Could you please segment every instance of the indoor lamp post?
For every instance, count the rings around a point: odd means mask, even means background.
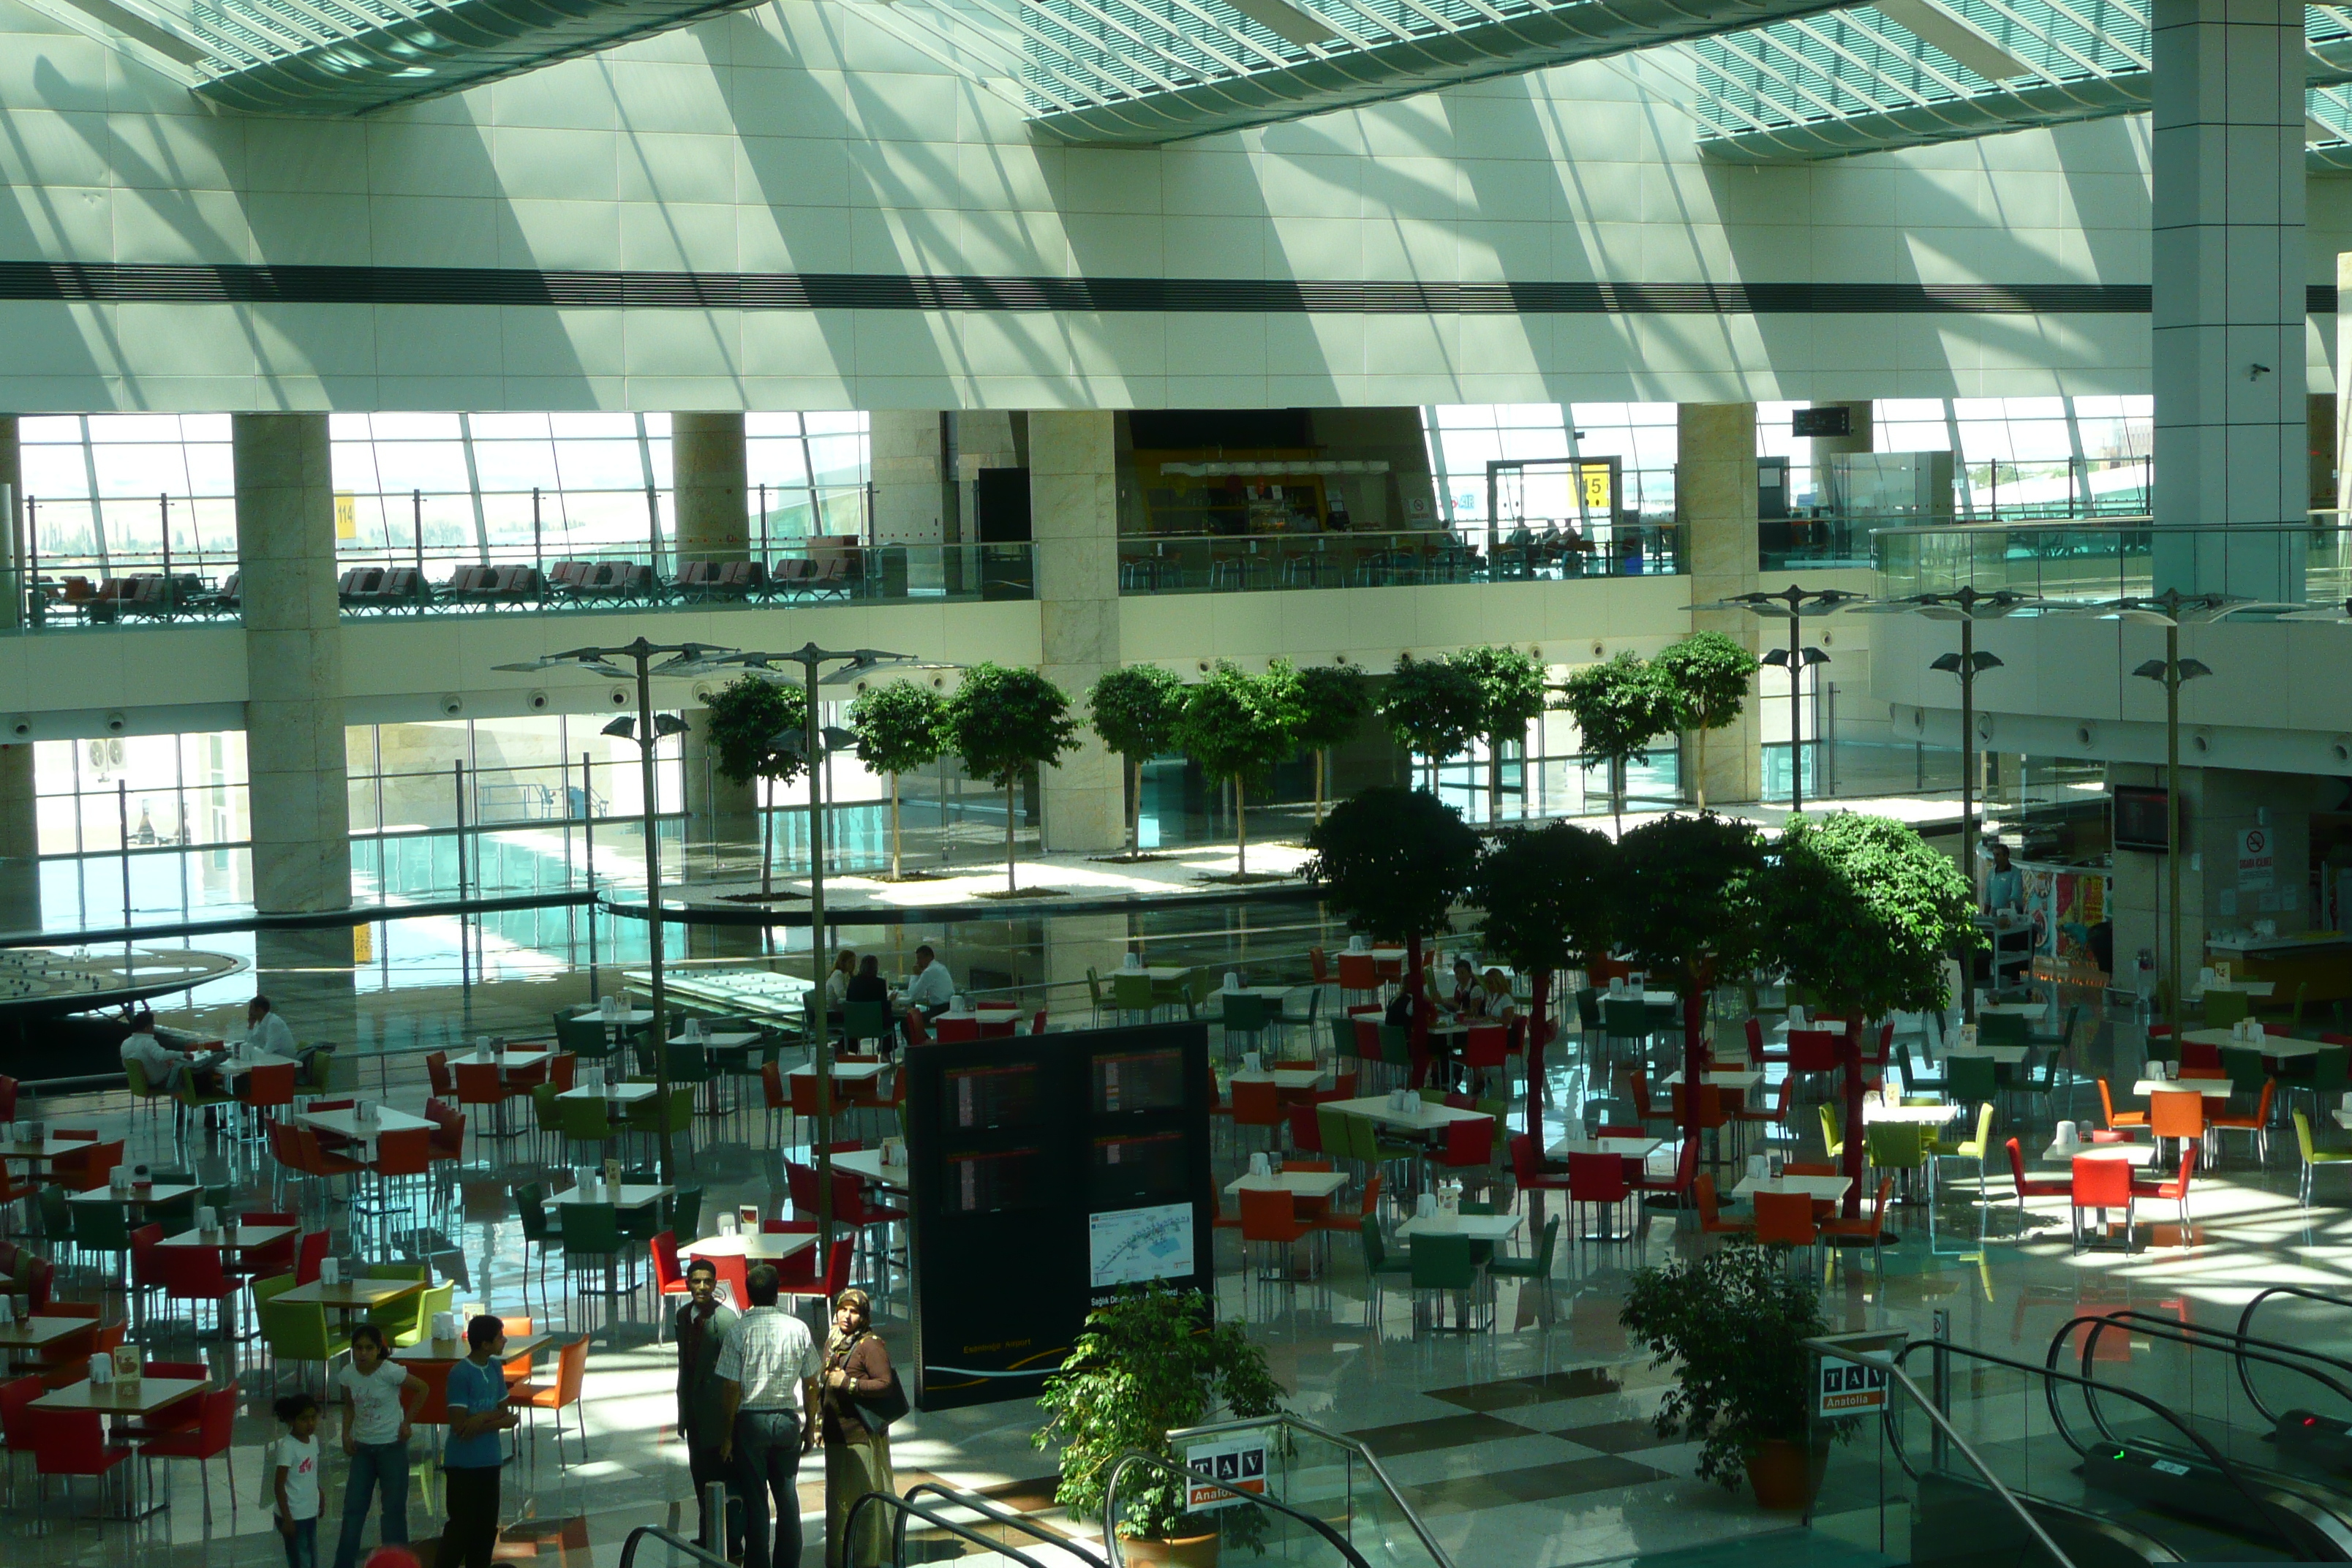
[[[1759,660],[1760,665],[1786,670],[1790,681],[1791,816],[1803,810],[1802,772],[1801,674],[1804,669],[1832,661],[1823,650],[1803,644],[1801,633],[1802,619],[1830,613],[1864,595],[1847,589],[1806,589],[1793,584],[1779,593],[1753,592],[1731,596],[1716,604],[1694,605],[1694,611],[1745,609],[1762,616],[1784,617],[1788,624],[1789,646],[1768,650]]]
[[[640,637],[626,645],[572,649],[530,661],[495,666],[500,671],[526,673],[558,668],[573,668],[611,679],[634,681],[637,714],[620,716],[603,727],[603,734],[633,741],[640,750],[641,825],[645,846],[649,972],[649,1030],[653,1040],[660,1163],[665,1181],[675,1181],[665,1019],[664,953],[654,756],[660,739],[687,732],[687,724],[675,715],[653,711],[650,683],[653,676],[690,677],[711,672],[714,659],[733,650],[700,644],[657,645]],[[629,668],[612,661],[628,660]]]
[[[780,663],[797,665],[806,698],[803,730],[769,737],[771,750],[803,757],[810,790],[812,987],[807,996],[807,1026],[818,1106],[815,1148],[818,1250],[815,1271],[821,1281],[828,1267],[834,1230],[831,1144],[833,1106],[830,1043],[822,993],[825,939],[824,762],[830,753],[855,746],[853,734],[820,722],[820,687],[847,684],[886,667],[901,668],[917,664],[913,657],[868,649],[827,650],[811,642],[796,651],[776,654],[736,654],[719,660],[756,678],[782,682],[793,676],[774,667]],[[837,661],[845,666],[820,679],[820,668]]]

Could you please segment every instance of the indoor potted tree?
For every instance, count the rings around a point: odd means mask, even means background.
[[[714,772],[734,784],[746,784],[757,780],[763,786],[761,896],[764,902],[772,894],[774,786],[798,778],[806,765],[803,752],[777,744],[782,737],[798,738],[807,727],[806,698],[797,687],[781,685],[747,674],[713,693],[705,706],[704,734],[712,750]]]
[[[1038,672],[982,661],[967,669],[956,692],[946,702],[942,731],[972,775],[986,778],[1005,792],[1007,886],[1004,897],[1015,893],[1015,788],[1021,780],[1041,767],[1050,765],[1076,745],[1077,722],[1067,716],[1068,700],[1055,683]]]
[[[1300,714],[1294,734],[1297,743],[1312,751],[1315,766],[1315,823],[1324,820],[1328,790],[1328,752],[1355,739],[1371,708],[1361,672],[1344,665],[1304,667],[1297,671]]]
[[[1811,1436],[1811,1357],[1804,1342],[1832,1331],[1813,1285],[1789,1268],[1785,1252],[1739,1243],[1633,1273],[1619,1320],[1632,1340],[1654,1354],[1654,1366],[1673,1366],[1676,1382],[1654,1417],[1659,1436],[1697,1439],[1699,1477],[1735,1490],[1743,1473],[1767,1510],[1801,1510],[1808,1505],[1824,1469],[1829,1436]]]
[[[1602,760],[1607,765],[1612,816],[1618,834],[1622,835],[1622,816],[1626,790],[1626,763],[1631,760],[1646,760],[1649,742],[1672,726],[1673,718],[1668,693],[1651,668],[1632,652],[1622,652],[1610,659],[1574,670],[1559,688],[1561,707],[1570,713],[1580,731],[1580,750],[1586,758]]]
[[[1155,665],[1132,665],[1108,670],[1097,679],[1087,695],[1091,726],[1109,750],[1122,758],[1128,772],[1128,859],[1139,858],[1140,770],[1144,763],[1171,748],[1176,721],[1184,702],[1182,683],[1173,672]]]
[[[887,773],[889,783],[890,880],[902,880],[899,774],[933,763],[942,752],[941,723],[945,709],[944,700],[930,688],[902,680],[873,688],[859,694],[849,709],[850,726],[856,736],[856,754],[868,768]]]
[[[1486,954],[1502,959],[1530,979],[1531,994],[1525,1058],[1528,1085],[1544,1084],[1543,1052],[1550,1031],[1547,1016],[1550,984],[1555,972],[1607,955],[1612,938],[1620,884],[1615,870],[1617,845],[1605,835],[1562,821],[1538,828],[1512,827],[1498,833],[1480,857],[1468,896],[1485,913],[1477,934]],[[1542,1094],[1531,1089],[1527,1098],[1528,1131],[1537,1150],[1544,1149]]]
[[[1521,746],[1522,812],[1525,816],[1525,743],[1528,726],[1546,710],[1548,699],[1543,667],[1531,656],[1509,644],[1467,647],[1450,656],[1447,662],[1468,673],[1480,693],[1476,721],[1487,747],[1488,823],[1501,820],[1502,752],[1507,742]]]
[[[1756,657],[1729,636],[1715,631],[1700,631],[1675,641],[1656,657],[1652,665],[1665,691],[1675,727],[1695,736],[1697,758],[1691,773],[1696,805],[1703,811],[1706,806],[1705,770],[1707,731],[1732,724],[1742,713],[1759,662]]]
[[[1414,659],[1408,655],[1400,658],[1379,700],[1378,710],[1392,738],[1410,753],[1424,758],[1429,764],[1428,791],[1434,795],[1439,786],[1439,768],[1445,760],[1465,752],[1479,731],[1483,693],[1468,669],[1446,660]]]
[[[1298,709],[1297,689],[1290,667],[1278,659],[1265,676],[1254,676],[1229,661],[1220,660],[1202,680],[1188,688],[1173,730],[1176,743],[1209,779],[1231,781],[1235,812],[1236,881],[1247,881],[1245,800],[1248,785],[1290,757],[1297,749],[1294,730]]]
[[[1265,1352],[1235,1321],[1214,1321],[1207,1299],[1196,1291],[1180,1293],[1156,1283],[1123,1290],[1110,1302],[1093,1310],[1063,1366],[1046,1379],[1037,1401],[1048,1422],[1032,1436],[1034,1447],[1060,1447],[1056,1502],[1080,1521],[1102,1517],[1110,1475],[1122,1457],[1136,1450],[1181,1464],[1168,1433],[1201,1424],[1221,1409],[1228,1418],[1244,1419],[1277,1415],[1284,1392],[1268,1369]],[[1122,1480],[1123,1514],[1118,1523],[1126,1562],[1207,1568],[1217,1561],[1219,1534],[1213,1517],[1187,1512],[1187,1488],[1162,1471],[1136,1468]]]

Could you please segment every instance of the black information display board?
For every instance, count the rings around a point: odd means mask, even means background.
[[[905,1054],[915,1339],[910,1395],[918,1408],[942,1409],[1033,1396],[1066,1357],[1091,1305],[1123,1285],[1163,1279],[1179,1289],[1212,1288],[1213,1204],[1208,1111],[1213,1100],[1205,1025],[1182,1023],[920,1046]]]

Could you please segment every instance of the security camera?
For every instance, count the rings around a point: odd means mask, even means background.
[[[127,729],[127,720],[124,714],[118,711],[106,714],[103,722],[104,728],[110,734],[120,734]]]
[[[2210,737],[2203,733],[2198,733],[2192,737],[2191,742],[2195,750],[2200,754],[2210,752]]]
[[[2352,742],[2340,739],[2333,742],[2332,751],[2337,763],[2352,763]]]
[[[692,700],[697,705],[708,705],[713,695],[713,688],[707,682],[695,684],[691,690]]]
[[[549,705],[550,698],[544,689],[535,689],[529,693],[526,699],[526,707],[534,711],[543,711]]]
[[[2082,725],[2077,728],[2077,743],[2086,748],[2094,744],[2095,731],[2090,725]]]
[[[20,739],[29,736],[33,728],[32,722],[28,717],[19,715],[11,721],[11,734]]]
[[[456,717],[463,711],[464,704],[462,698],[457,694],[443,694],[439,700],[440,710],[446,717]]]
[[[1597,641],[1591,647],[1591,656],[1595,658],[1601,658],[1605,657],[1605,645]]]
[[[634,694],[628,687],[615,685],[608,689],[608,703],[615,709],[629,707],[634,701]]]

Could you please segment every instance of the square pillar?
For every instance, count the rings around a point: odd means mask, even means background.
[[[1693,603],[1706,604],[1758,588],[1758,484],[1756,410],[1753,404],[1679,404],[1677,413],[1676,507],[1690,570]],[[1760,795],[1760,753],[1756,697],[1738,721],[1708,735],[1706,749],[1705,795],[1710,805],[1757,800]],[[1744,611],[1693,612],[1693,630],[1719,630],[1754,654],[1759,646],[1757,618]],[[1697,743],[1685,736],[1685,757],[1696,760]]]
[[[1076,710],[1082,711],[1086,692],[1097,677],[1120,662],[1115,415],[1106,411],[1040,412],[1028,416],[1032,521],[1045,675],[1066,692]],[[1042,775],[1045,846],[1052,852],[1109,852],[1124,847],[1124,775],[1119,763],[1088,727],[1081,731],[1080,747]]]

